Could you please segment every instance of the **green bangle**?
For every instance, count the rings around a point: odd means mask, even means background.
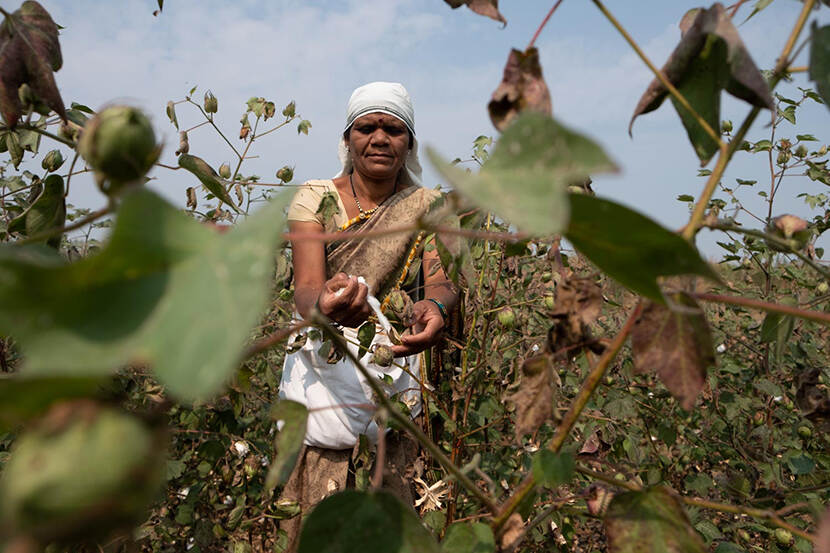
[[[448,317],[448,313],[446,308],[443,303],[442,304],[439,300],[432,298],[426,298],[426,301],[430,301],[434,303],[439,309],[443,318],[446,320]]]

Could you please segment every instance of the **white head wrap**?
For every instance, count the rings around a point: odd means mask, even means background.
[[[373,82],[357,88],[352,94],[348,104],[345,130],[349,129],[355,120],[360,117],[372,113],[384,113],[395,117],[403,122],[412,134],[413,143],[405,162],[405,174],[414,185],[421,185],[422,170],[418,156],[418,144],[414,128],[414,111],[411,99],[404,86],[399,83],[381,82]],[[341,134],[339,143],[338,154],[342,167],[337,177],[349,174],[353,169],[351,158],[346,141]]]

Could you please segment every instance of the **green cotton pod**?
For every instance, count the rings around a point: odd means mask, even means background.
[[[40,193],[33,203],[22,213],[11,221],[8,228],[9,232],[14,232],[22,234],[28,237],[36,236],[52,229],[64,227],[66,215],[65,191],[63,177],[54,174],[48,176],[43,182],[43,187]],[[46,239],[46,244],[54,248],[59,248],[62,234],[57,234]]]
[[[294,172],[292,167],[284,166],[278,170],[276,174],[276,177],[285,183],[289,183],[293,180]]]
[[[154,131],[149,119],[139,109],[128,106],[116,105],[102,110],[84,126],[78,147],[78,151],[96,173],[96,177],[104,193],[110,194],[117,191],[123,185],[140,181],[157,161],[162,148],[157,144]]]
[[[18,437],[0,479],[0,524],[43,541],[73,541],[105,536],[117,528],[128,527],[145,517],[148,504],[154,499],[163,478],[162,467],[165,454],[155,434],[133,415],[108,407],[101,407],[88,400],[59,403],[48,413],[39,426],[25,431]]]
[[[42,160],[41,165],[43,169],[49,172],[53,172],[58,170],[62,166],[65,161],[60,151],[55,149],[47,153]]]
[[[204,109],[206,113],[212,114],[218,112],[218,101],[216,97],[212,94],[213,93],[209,91],[205,93],[204,100]]]

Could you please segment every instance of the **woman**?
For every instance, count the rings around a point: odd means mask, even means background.
[[[369,240],[348,240],[327,245],[321,240],[292,240],[296,311],[306,318],[314,309],[341,326],[352,352],[383,385],[387,391],[408,405],[414,418],[420,413],[419,353],[437,343],[446,318],[458,295],[441,268],[436,247],[425,247],[423,233],[393,233]],[[333,180],[309,181],[298,190],[287,214],[291,233],[375,231],[413,225],[434,206],[441,194],[420,186],[421,173],[411,100],[403,86],[396,83],[375,82],[355,89],[348,104],[346,125],[338,150],[343,169]],[[303,403],[310,409],[305,446],[294,472],[283,493],[284,498],[297,500],[304,511],[328,494],[349,486],[349,461],[361,434],[374,441],[378,432],[370,405],[374,403],[372,391],[357,368],[346,358],[332,362],[318,352],[322,344],[306,334],[290,343],[280,387],[280,397]],[[387,345],[398,359],[390,368],[373,364],[371,353],[358,349],[357,329],[373,313],[366,299],[370,293],[382,303],[417,271],[417,258],[422,258],[422,298],[413,305],[414,323],[395,346],[378,325],[372,347]],[[411,493],[398,470],[397,486],[392,477],[384,483],[411,505]],[[301,524],[298,517],[283,525],[293,546]],[[406,457],[390,444],[388,461]]]

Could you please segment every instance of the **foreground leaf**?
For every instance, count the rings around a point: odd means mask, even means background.
[[[641,374],[655,370],[660,379],[685,410],[690,411],[704,385],[708,368],[716,363],[711,334],[704,313],[695,300],[683,293],[671,294],[668,305],[647,302],[632,331],[632,346],[636,372]]]
[[[0,411],[0,433],[8,432],[16,426],[37,415],[48,410],[51,405],[59,401],[92,396],[99,390],[103,382],[100,377],[23,377],[10,375],[4,378],[0,378],[0,403],[3,407]]]
[[[21,85],[27,84],[37,98],[66,120],[65,107],[55,82],[53,73],[62,67],[62,59],[58,37],[58,28],[48,13],[39,3],[32,0],[25,0],[18,10],[7,16],[0,27],[0,112],[9,127],[14,129],[23,111],[23,107],[18,92]]]
[[[179,166],[194,174],[206,188],[217,198],[231,207],[236,213],[241,213],[241,211],[232,200],[222,181],[216,171],[202,159],[196,156],[186,154],[182,154],[178,159]]]
[[[515,433],[517,442],[521,443],[526,434],[535,433],[543,423],[549,419],[552,413],[554,398],[554,368],[552,359],[549,355],[543,354],[525,360],[521,369],[521,377],[518,390],[506,398],[509,401],[515,405]]]
[[[548,449],[542,449],[535,454],[532,460],[532,471],[536,482],[550,488],[554,488],[568,482],[574,474],[574,458],[572,454],[562,452],[556,453]]]
[[[446,0],[444,1],[454,9],[466,4],[468,8],[477,14],[485,16],[500,22],[506,25],[506,21],[498,9],[498,0]]]
[[[533,47],[524,52],[515,49],[511,50],[505,67],[502,81],[494,92],[488,106],[488,110],[492,122],[499,131],[503,131],[522,111],[529,110],[535,111],[552,116],[552,104],[549,91],[543,77],[537,48]]]
[[[298,553],[353,553],[357,551],[365,553],[439,553],[439,547],[411,508],[386,491],[368,492],[348,490],[330,496],[317,505],[303,524]]]
[[[275,421],[282,421],[283,424],[274,441],[276,455],[270,467],[265,484],[267,490],[273,490],[276,486],[283,485],[287,482],[295,466],[302,447],[306,432],[306,426],[308,415],[308,409],[300,403],[288,400],[281,400],[271,408],[271,419]]]
[[[605,517],[605,523],[608,541],[609,553],[704,553],[706,550],[699,536],[690,523],[681,505],[670,492],[663,488],[654,488],[646,491],[621,493],[612,499]]]
[[[659,276],[694,274],[719,281],[719,277],[701,257],[695,248],[677,234],[662,227],[652,220],[632,210],[609,200],[578,194],[570,194],[571,220],[564,234],[579,251],[610,276],[634,291],[658,303],[665,303],[656,281]]]
[[[830,108],[830,25],[819,27],[814,23],[812,27],[812,35],[810,53],[809,78],[814,81],[818,92],[826,105]]]
[[[564,127],[548,116],[528,111],[522,114],[510,125],[496,145],[491,157],[477,174],[469,173],[444,161],[435,152],[428,150],[430,158],[435,166],[454,188],[471,202],[498,215],[525,231],[541,235],[558,233],[566,226],[569,214],[566,190],[569,183],[583,180],[593,173],[617,171],[617,167],[599,146],[587,138]]]
[[[816,534],[814,553],[830,553],[830,509],[828,509],[820,520]]]
[[[662,69],[668,81],[676,87],[716,133],[719,131],[720,91],[724,88],[731,94],[755,106],[773,109],[774,103],[765,79],[752,60],[729,16],[721,4],[716,3],[710,8],[691,11],[681,20],[682,38]],[[707,163],[717,149],[716,143],[684,108],[674,103],[702,164]],[[636,117],[657,109],[670,92],[655,78],[638,102],[629,126],[629,133]]]
[[[478,522],[471,523],[457,522],[449,526],[444,539],[441,544],[441,549],[442,553],[495,553],[495,539],[492,530],[489,525]]]
[[[217,391],[232,373],[251,330],[267,307],[274,252],[278,244],[290,193],[278,195],[272,203],[223,236],[198,223],[147,189],[138,189],[125,195],[110,242],[99,254],[66,266],[61,257],[39,248],[0,246],[0,333],[18,338],[25,360],[23,375],[85,375],[109,373],[129,363],[149,363],[172,393],[184,399],[206,398]]]

